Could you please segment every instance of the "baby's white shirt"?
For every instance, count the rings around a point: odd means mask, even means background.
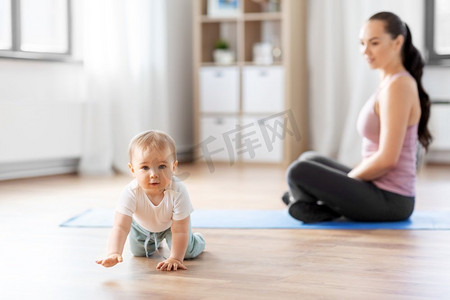
[[[116,208],[116,212],[133,217],[138,224],[150,232],[161,232],[171,227],[173,220],[181,220],[186,218],[192,213],[193,209],[187,190],[183,184],[174,176],[173,177],[170,186],[164,192],[164,196],[160,204],[156,206],[153,204],[143,190],[139,186],[136,179],[130,182],[124,189],[119,199],[119,203]]]

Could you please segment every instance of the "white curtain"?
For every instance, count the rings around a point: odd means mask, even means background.
[[[110,174],[114,169],[127,172],[127,147],[130,140],[136,133],[151,128],[167,130],[169,119],[167,95],[168,82],[166,49],[167,43],[165,26],[167,16],[166,1],[156,0],[86,0],[84,4],[84,46],[83,57],[86,74],[86,103],[83,151],[80,167],[81,174]]]
[[[355,165],[361,158],[360,152],[361,140],[356,130],[356,121],[360,108],[375,90],[379,82],[378,72],[369,69],[359,50],[359,32],[361,27],[370,16],[379,11],[390,11],[396,13],[410,26],[413,36],[413,41],[419,49],[423,48],[423,30],[424,4],[423,0],[398,0],[394,1],[386,0],[309,0],[308,5],[308,50],[310,126],[311,144],[312,149],[329,156],[334,157],[347,165]]]

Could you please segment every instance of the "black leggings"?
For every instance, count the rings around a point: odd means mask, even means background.
[[[329,158],[319,155],[314,152],[306,152],[301,155],[299,159],[290,165],[287,172],[287,179],[291,194],[295,201],[304,201],[316,204],[319,200],[325,205],[330,208],[338,214],[350,219],[357,221],[398,221],[408,219],[413,211],[415,198],[401,195],[380,189],[371,182],[354,179],[347,176],[351,169]]]

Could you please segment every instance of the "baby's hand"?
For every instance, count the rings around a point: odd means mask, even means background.
[[[101,259],[96,261],[96,263],[101,265],[105,267],[111,267],[123,261],[123,259],[121,255],[119,254],[111,254],[105,259]]]
[[[167,271],[171,271],[171,270],[175,271],[179,269],[187,270],[187,267],[180,261],[174,258],[169,257],[167,260],[161,262],[157,265],[156,269],[163,271],[165,270]]]

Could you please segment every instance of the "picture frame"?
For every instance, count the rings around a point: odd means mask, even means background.
[[[240,4],[240,0],[208,0],[207,5],[207,12],[208,16],[213,17],[234,17],[239,15]]]

